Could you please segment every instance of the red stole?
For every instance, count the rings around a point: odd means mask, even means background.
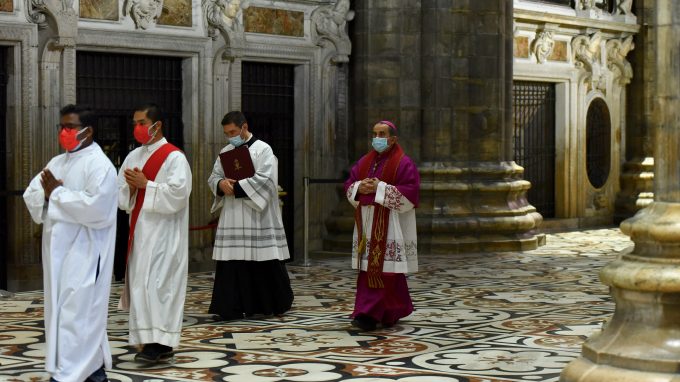
[[[170,143],[166,143],[158,149],[149,157],[142,170],[146,178],[151,181],[154,181],[161,167],[171,152],[178,151],[180,150]],[[135,201],[135,205],[131,214],[128,243],[127,257],[128,259],[132,249],[136,224],[144,202],[146,189],[138,189]]]
[[[369,288],[384,288],[384,284],[382,278],[382,274],[385,255],[387,247],[387,232],[389,224],[390,209],[374,202],[374,212],[370,246],[368,249],[368,257],[367,276]],[[394,184],[398,167],[404,155],[402,148],[396,143],[387,155],[389,155],[378,179],[390,185]],[[355,210],[355,223],[357,227],[357,236],[361,235],[359,238],[358,251],[358,268],[361,269],[361,262],[366,244],[366,237],[363,230],[363,225],[361,205]],[[375,164],[379,154],[374,150],[367,154],[359,164],[359,179],[362,180],[367,178],[371,166]]]

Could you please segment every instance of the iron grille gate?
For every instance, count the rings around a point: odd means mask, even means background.
[[[9,250],[8,223],[8,215],[7,206],[9,195],[8,196],[7,167],[7,128],[6,124],[7,118],[7,95],[8,73],[8,52],[9,48],[4,47],[0,47],[0,131],[3,133],[0,137],[0,239],[5,247],[0,254],[0,289],[7,289],[7,265]]]
[[[283,221],[292,260],[294,255],[294,146],[294,66],[290,65],[248,62],[244,62],[242,69],[242,107],[252,133],[270,145],[278,159],[279,166],[278,179],[280,185],[287,194],[283,199]]]
[[[524,168],[524,178],[531,182],[532,186],[528,193],[528,200],[546,218],[555,217],[555,158],[556,154],[555,143],[555,86],[551,83],[520,81],[513,81],[514,142],[514,160]]]
[[[95,131],[95,139],[118,169],[125,157],[137,144],[134,140],[131,123],[135,107],[151,102],[160,106],[165,115],[163,131],[168,141],[183,149],[182,96],[182,58],[117,54],[77,51],[77,80],[76,84],[77,100],[79,104],[88,105],[95,109],[98,115],[98,122]],[[116,279],[121,279],[125,272],[125,259],[129,229],[127,215],[119,210],[114,271]]]

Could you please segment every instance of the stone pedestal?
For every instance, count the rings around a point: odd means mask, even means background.
[[[583,346],[581,357],[568,365],[559,379],[564,382],[641,382],[680,381],[680,259],[680,156],[677,148],[680,143],[680,85],[680,62],[676,60],[680,53],[680,47],[676,42],[680,37],[680,3],[669,0],[647,0],[645,4],[653,4],[648,33],[656,42],[653,54],[654,60],[646,61],[645,71],[652,74],[653,78],[646,87],[647,91],[655,90],[656,95],[644,122],[655,134],[654,150],[655,155],[654,202],[621,224],[622,231],[631,237],[635,245],[634,250],[606,266],[600,273],[601,281],[609,287],[617,306],[614,315],[601,332],[589,338]]]
[[[621,188],[615,203],[615,221],[617,224],[634,215],[638,211],[650,205],[653,200],[654,161],[653,157],[648,157],[640,158],[638,157],[624,163],[621,178]]]
[[[480,162],[472,163],[438,162],[427,164],[420,168],[422,197],[418,217],[419,250],[430,253],[516,251],[535,249],[539,244],[535,231],[543,219],[527,201],[526,193],[531,183],[522,179],[523,169],[513,162]]]

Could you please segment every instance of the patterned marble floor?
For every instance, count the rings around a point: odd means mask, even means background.
[[[421,256],[421,272],[407,278],[417,311],[394,327],[367,333],[351,328],[348,318],[353,306],[354,271],[348,269],[348,260],[332,258],[316,261],[313,267],[289,266],[296,298],[293,309],[282,318],[263,317],[240,321],[216,322],[206,313],[210,299],[212,283],[211,274],[194,274],[190,276],[182,343],[173,363],[145,369],[133,362],[134,349],[126,345],[127,316],[115,309],[121,286],[114,286],[108,328],[114,359],[114,370],[107,372],[111,381],[225,381],[230,382],[331,381],[374,382],[446,382],[557,381],[562,368],[579,354],[581,343],[611,316],[614,307],[606,288],[597,279],[598,269],[632,246],[632,242],[615,228],[548,235],[546,246],[526,253],[494,253],[448,256]],[[19,293],[12,300],[0,300],[0,381],[40,381],[49,379],[43,368],[44,346],[41,292]]]

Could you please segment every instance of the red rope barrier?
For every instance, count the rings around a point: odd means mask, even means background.
[[[203,226],[199,226],[189,227],[189,230],[192,231],[196,231],[209,230],[217,227],[219,225],[216,223],[212,224],[211,224]]]

